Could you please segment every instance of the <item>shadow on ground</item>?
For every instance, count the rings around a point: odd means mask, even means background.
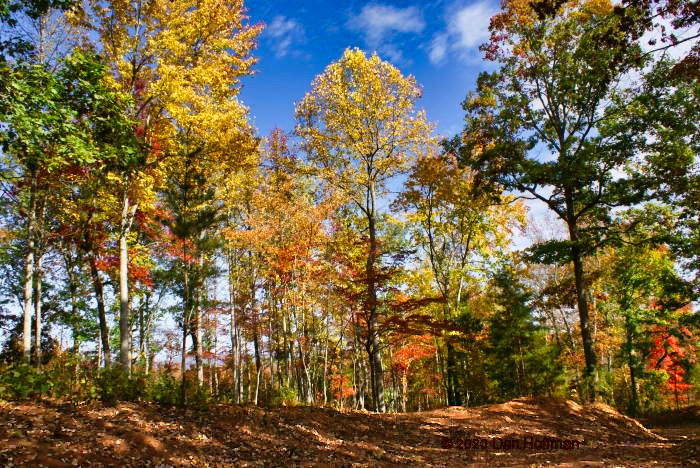
[[[679,429],[667,428],[657,434],[605,405],[581,406],[571,401],[540,398],[524,398],[501,404],[467,409],[456,407],[418,413],[380,415],[363,412],[339,412],[330,408],[292,407],[265,409],[228,405],[211,407],[209,411],[184,410],[145,404],[122,403],[110,409],[97,404],[75,405],[58,401],[44,401],[37,403],[0,403],[0,463],[4,466],[325,466],[558,466],[690,466],[700,460],[700,424]],[[578,448],[567,449],[556,441],[578,441]],[[550,446],[535,444],[535,440],[550,441]]]

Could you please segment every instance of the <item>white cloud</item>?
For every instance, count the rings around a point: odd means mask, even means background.
[[[293,45],[305,42],[305,33],[302,25],[297,20],[279,15],[274,17],[268,26],[265,32],[270,39],[274,49],[276,57],[281,58],[287,56],[291,51]]]
[[[449,42],[448,44],[449,35],[445,33],[439,33],[434,36],[431,42],[428,47],[428,52],[429,60],[434,64],[439,64],[443,62],[447,55]]]
[[[389,5],[372,3],[364,6],[358,14],[351,16],[347,23],[348,28],[361,34],[367,46],[387,55],[393,61],[403,61],[401,50],[392,41],[397,34],[419,34],[425,29],[425,22],[420,10],[416,7],[399,8]]]
[[[456,39],[455,46],[466,51],[473,50],[488,39],[489,35],[488,27],[490,22],[490,18],[497,12],[487,1],[482,1],[474,3],[457,10],[455,14],[451,15],[448,25],[448,32]]]
[[[463,58],[469,59],[478,54],[478,47],[489,39],[488,27],[491,17],[498,11],[489,0],[482,0],[466,5],[457,2],[447,9],[445,30],[434,35],[432,41],[427,45],[428,55],[431,62],[436,65],[442,63],[450,52],[457,53]]]

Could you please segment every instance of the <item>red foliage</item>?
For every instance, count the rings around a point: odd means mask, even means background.
[[[406,371],[413,361],[433,356],[435,353],[435,347],[432,343],[432,337],[428,335],[411,337],[409,342],[398,350],[394,355],[394,365],[401,370]]]
[[[333,392],[334,396],[336,400],[352,396],[356,393],[353,387],[349,385],[349,377],[342,375],[333,375],[331,378],[331,388]]]
[[[665,372],[668,376],[666,387],[671,396],[678,402],[678,398],[686,393],[690,387],[685,381],[686,370],[683,363],[686,357],[686,351],[679,341],[678,337],[671,333],[667,327],[658,327],[652,331],[654,338],[654,344],[648,362],[648,368],[661,370]],[[685,327],[680,329],[681,336],[689,338],[693,337],[692,333]]]

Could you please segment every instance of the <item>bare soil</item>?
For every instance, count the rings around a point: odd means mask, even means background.
[[[416,466],[615,466],[620,467],[655,466],[692,466],[700,463],[700,422],[680,416],[667,425],[648,420],[651,429],[605,405],[581,406],[572,401],[538,398],[521,398],[507,403],[466,409],[458,407],[408,414],[376,414],[365,412],[340,412],[330,408],[294,407],[267,409],[226,405],[214,406],[207,411],[184,410],[147,404],[122,403],[110,408],[98,404],[76,405],[60,401],[44,401],[33,403],[0,402],[0,466],[135,466]],[[573,448],[565,448],[565,441],[570,441]]]

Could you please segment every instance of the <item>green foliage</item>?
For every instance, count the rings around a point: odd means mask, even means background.
[[[103,65],[96,54],[76,52],[66,58],[56,73],[40,65],[19,64],[9,69],[3,69],[3,83],[0,87],[0,115],[8,125],[0,134],[0,143],[4,152],[13,157],[30,173],[45,169],[50,173],[71,164],[91,164],[99,157],[104,158],[122,157],[134,151],[135,139],[131,122],[123,113],[129,102],[126,96],[113,91],[106,85]]]
[[[700,255],[700,168],[697,157],[700,150],[700,123],[697,118],[687,118],[700,114],[700,80],[685,80],[674,71],[678,64],[667,60],[660,60],[644,78],[641,90],[626,110],[624,124],[647,136],[643,149],[645,154],[644,169],[644,182],[650,186],[657,198],[672,207],[677,219],[670,229],[663,232],[669,245],[685,259],[684,266],[697,274]]]
[[[276,406],[295,406],[298,402],[296,391],[296,389],[292,386],[281,385],[279,389],[275,389],[272,394],[270,401],[271,405]]]
[[[203,410],[207,410],[214,401],[213,397],[210,393],[208,387],[204,386],[199,386],[195,380],[187,380],[186,389],[186,407]]]
[[[105,369],[98,374],[95,382],[97,387],[99,399],[106,404],[113,405],[120,401],[136,401],[143,400],[148,395],[145,375],[140,374],[136,374],[130,377],[127,372],[120,367],[113,367],[115,368]]]
[[[35,398],[48,393],[53,386],[48,374],[44,373],[29,365],[23,363],[21,364],[11,364],[3,368],[0,366],[0,398],[4,399],[19,400],[25,400],[29,398]]]
[[[148,399],[158,403],[171,406],[178,404],[180,397],[180,387],[181,383],[171,374],[166,372],[164,373],[159,373],[152,377],[149,382],[148,391]]]
[[[505,400],[526,395],[551,395],[562,382],[562,367],[558,360],[559,350],[556,346],[547,343],[544,330],[535,323],[533,312],[529,305],[531,293],[524,288],[511,268],[505,267],[494,278],[497,311],[489,321],[489,333],[486,371],[499,398]]]

